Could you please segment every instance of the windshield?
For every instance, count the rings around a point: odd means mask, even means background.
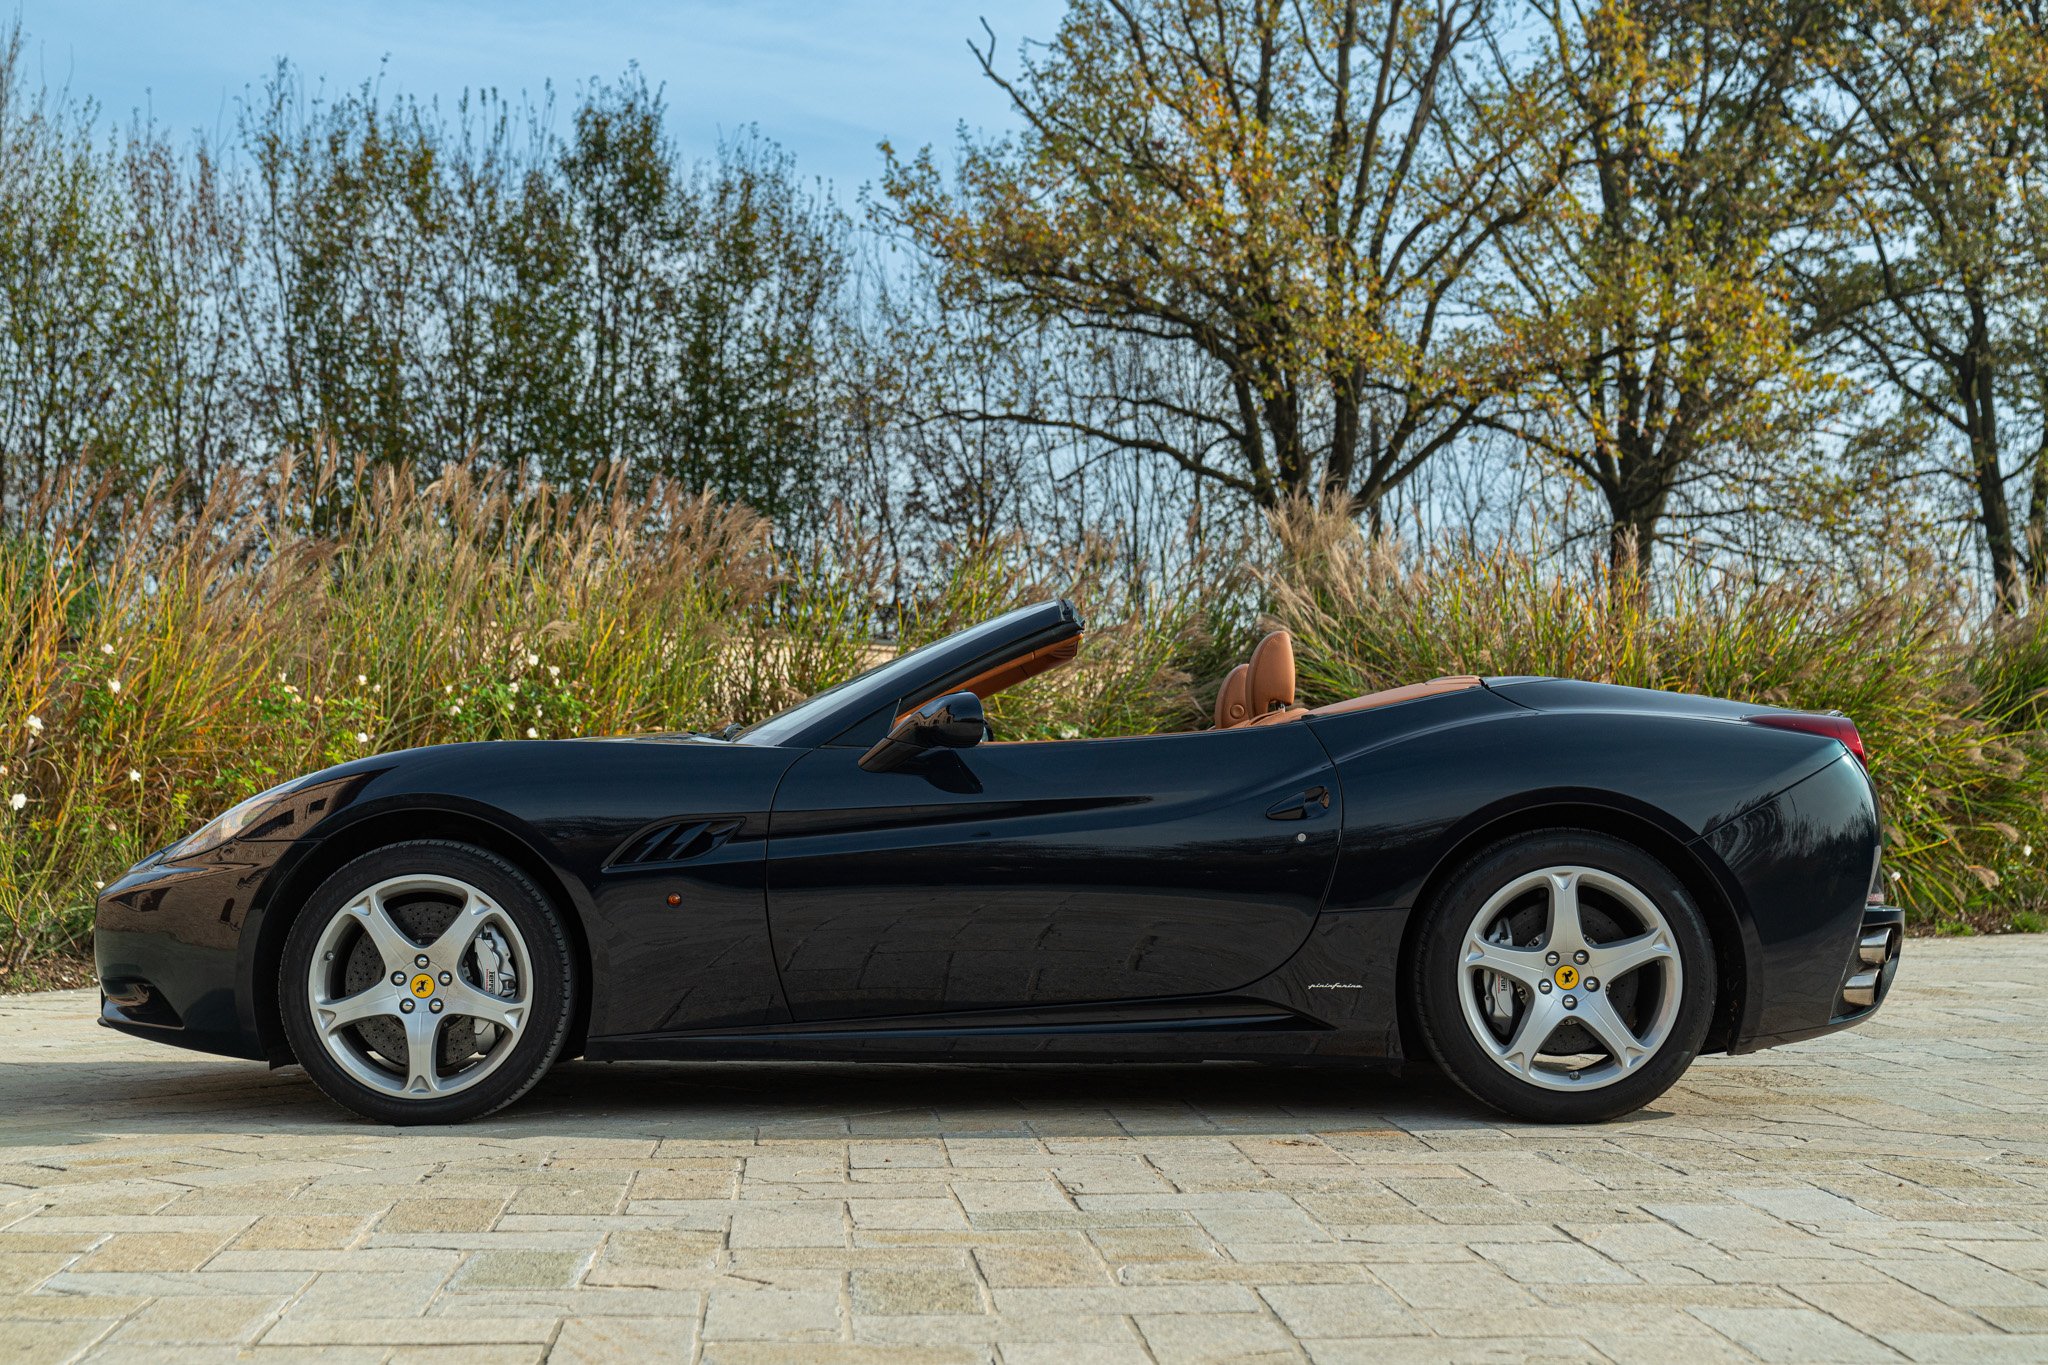
[[[784,743],[851,693],[858,692],[870,695],[877,706],[900,697],[922,670],[920,656],[943,645],[967,644],[986,637],[1002,637],[1012,629],[1011,619],[1017,611],[939,639],[880,664],[816,694],[790,708],[737,733],[735,742],[772,746]]]

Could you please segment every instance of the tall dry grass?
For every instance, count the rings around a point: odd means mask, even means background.
[[[1682,565],[1648,581],[1638,570],[1573,577],[1504,546],[1444,545],[1413,555],[1389,543],[1368,544],[1350,524],[1296,511],[1278,518],[1281,569],[1263,574],[1272,615],[1295,632],[1305,692],[1327,700],[1441,674],[1554,675],[1849,714],[1865,737],[1887,827],[1886,861],[1897,895],[1925,928],[2041,928],[2048,899],[2048,770],[2042,766],[2044,701],[2048,696],[2048,623],[2038,616],[1994,626],[1982,619],[1969,584],[1927,561],[1863,580],[1819,574],[1764,581]]]
[[[1261,566],[1220,554],[1171,587],[1136,581],[1106,544],[1049,558],[1014,540],[945,558],[909,604],[886,599],[876,562],[850,533],[825,561],[791,563],[761,518],[665,487],[630,498],[614,483],[567,496],[457,469],[436,480],[283,463],[261,476],[223,484],[195,510],[168,487],[125,498],[72,478],[49,487],[23,520],[39,530],[0,543],[0,979],[21,984],[85,948],[94,884],[258,788],[360,754],[444,741],[707,728],[760,718],[887,655],[1023,602],[1064,594],[1091,620],[1085,657],[995,699],[991,720],[1005,737],[1049,739],[1194,727],[1225,669],[1248,651],[1262,614],[1296,631],[1305,694],[1323,700],[1448,672],[1556,674],[1850,712],[1870,740],[1901,898],[1927,927],[2041,927],[2048,831],[2040,737],[2048,679],[2048,625],[2039,618],[1986,627],[1962,587],[1931,570],[1871,582],[1807,579],[1760,583],[1680,569],[1658,579],[1574,577],[1502,548],[1368,546],[1349,525],[1290,514]],[[351,508],[333,531],[309,526],[297,508]]]
[[[1084,664],[998,699],[993,722],[1016,738],[1154,730],[1186,724],[1193,713],[1179,651],[1200,633],[1196,597],[1128,587],[1101,548],[1045,561],[1008,542],[932,565],[933,586],[897,626],[860,538],[847,535],[833,559],[797,566],[779,553],[762,518],[665,485],[629,498],[618,481],[570,496],[458,468],[424,485],[402,472],[282,463],[259,478],[225,481],[194,511],[166,486],[129,498],[69,477],[48,488],[23,519],[41,531],[0,542],[0,951],[0,980],[19,978],[36,961],[83,951],[95,884],[244,796],[287,777],[368,753],[438,742],[713,728],[762,718],[907,646],[1024,600],[1066,594],[1107,626]],[[297,508],[351,508],[334,532],[309,528]]]

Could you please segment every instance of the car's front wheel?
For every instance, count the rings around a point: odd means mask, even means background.
[[[1428,1047],[1448,1074],[1475,1097],[1518,1118],[1547,1122],[1591,1122],[1632,1112],[1668,1090],[1691,1064],[1706,1036],[1718,987],[1708,927],[1685,886],[1666,866],[1635,846],[1593,831],[1558,829],[1518,836],[1486,849],[1455,872],[1430,905],[1413,962],[1410,987]]]
[[[322,884],[293,924],[283,955],[279,996],[286,1033],[302,1066],[329,1098],[366,1117],[393,1124],[450,1123],[485,1115],[515,1100],[537,1082],[561,1052],[573,1013],[575,982],[564,927],[549,899],[520,868],[485,850],[461,843],[420,840],[380,848],[348,863]]]

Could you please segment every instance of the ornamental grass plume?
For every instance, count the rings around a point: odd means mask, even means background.
[[[0,542],[0,637],[10,650],[0,707],[0,981],[41,981],[38,966],[85,950],[94,884],[264,786],[367,754],[438,742],[713,728],[758,719],[907,648],[1029,600],[1069,596],[1091,627],[1082,658],[994,698],[989,718],[1002,738],[1044,740],[1197,728],[1223,674],[1248,654],[1262,620],[1295,630],[1305,700],[1326,700],[1451,672],[1546,673],[1849,712],[1869,739],[1898,896],[1922,927],[2040,927],[2048,892],[2032,851],[2048,844],[2048,765],[2036,762],[2048,699],[2048,617],[1985,625],[1963,583],[1931,564],[1890,577],[1753,579],[1680,565],[1652,584],[1633,570],[1576,572],[1505,547],[1448,542],[1412,550],[1303,511],[1282,513],[1263,559],[1242,544],[1195,550],[1173,579],[1133,571],[1105,541],[1050,555],[1019,538],[942,551],[906,598],[851,531],[810,562],[782,553],[761,517],[663,483],[635,497],[614,477],[572,494],[454,465],[434,478],[328,458],[222,478],[202,500],[166,484],[128,495],[74,472],[45,487]]]
[[[665,483],[633,497],[617,475],[573,495],[456,465],[429,480],[404,470],[346,466],[331,457],[222,478],[196,505],[173,485],[126,495],[74,471],[47,486],[19,520],[35,531],[0,539],[0,638],[12,643],[0,701],[0,756],[12,792],[0,847],[0,979],[17,978],[31,961],[85,949],[94,884],[245,797],[286,778],[375,752],[442,742],[701,729],[760,719],[921,640],[940,623],[1037,595],[1075,594],[1106,627],[1086,666],[1005,698],[994,714],[1020,738],[1072,721],[1099,733],[1172,728],[1192,716],[1175,644],[1196,617],[1191,594],[1120,589],[1102,552],[1038,565],[1021,542],[948,557],[933,591],[901,619],[889,607],[867,546],[848,534],[833,558],[798,564],[778,550],[762,517]]]
[[[1983,623],[1968,582],[1923,561],[1874,579],[1819,573],[1763,579],[1681,562],[1652,584],[1635,565],[1570,573],[1508,547],[1446,543],[1411,553],[1391,540],[1367,541],[1352,524],[1299,507],[1276,516],[1278,559],[1260,575],[1273,618],[1295,632],[1305,698],[1327,700],[1444,674],[1553,675],[1850,715],[1864,735],[1886,827],[1885,867],[1895,877],[1894,894],[1926,929],[2040,927],[2048,881],[2031,857],[2032,844],[2048,842],[2048,766],[2041,765],[2048,634],[2038,616],[1996,627]]]

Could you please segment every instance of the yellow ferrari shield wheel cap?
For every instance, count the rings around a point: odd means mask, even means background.
[[[419,973],[412,978],[409,984],[409,988],[413,996],[423,999],[433,995],[435,987],[433,977],[426,973]]]
[[[1578,970],[1574,965],[1566,964],[1559,967],[1555,974],[1555,982],[1559,988],[1569,990],[1577,986],[1580,978]]]

